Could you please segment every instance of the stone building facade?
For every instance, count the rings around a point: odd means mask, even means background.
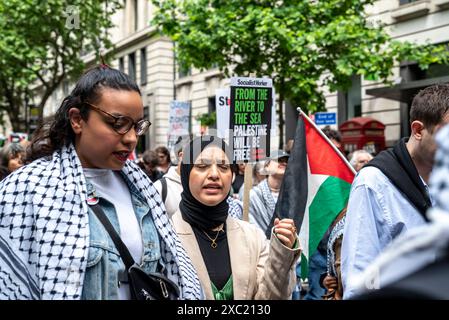
[[[140,149],[153,148],[167,143],[169,106],[171,100],[187,101],[191,103],[191,132],[198,135],[201,127],[194,117],[202,113],[209,113],[215,111],[215,89],[228,86],[229,82],[216,68],[202,73],[195,69],[183,74],[178,70],[172,42],[168,39],[159,35],[149,24],[154,8],[148,0],[126,0],[124,9],[117,13],[113,18],[117,26],[111,32],[116,51],[112,66],[121,69],[134,77],[141,88],[145,109],[145,114],[153,124],[150,128],[148,135],[141,140]],[[338,124],[356,116],[367,116],[383,122],[386,126],[386,134],[387,146],[391,145],[401,137],[409,134],[408,123],[408,112],[411,100],[418,90],[433,83],[449,82],[449,68],[442,66],[433,66],[425,73],[412,63],[403,62],[394,69],[394,87],[387,87],[383,84],[354,77],[352,88],[346,92],[329,93],[323,88],[326,93],[326,106],[328,111],[337,113]],[[449,43],[449,0],[380,0],[366,10],[370,20],[383,22],[394,39],[433,44]],[[66,81],[49,100],[44,111],[46,116],[54,112],[72,86]],[[284,105],[286,123],[285,142],[293,136],[296,116],[294,109]],[[94,64],[92,53],[85,57],[87,64]]]

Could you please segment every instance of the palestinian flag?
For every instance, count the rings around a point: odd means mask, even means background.
[[[301,273],[303,278],[307,277],[309,257],[314,253],[325,233],[336,217],[346,206],[348,201],[351,185],[355,175],[355,171],[343,155],[314,123],[301,111],[299,117],[292,149],[277,203],[274,216],[294,219],[296,226],[299,231],[299,240],[302,248]]]

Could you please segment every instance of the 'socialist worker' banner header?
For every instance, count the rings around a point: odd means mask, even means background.
[[[273,91],[272,86],[272,80],[267,78],[255,78],[235,77],[231,79],[230,116],[230,128],[232,135],[233,158],[235,163],[247,162],[251,163],[259,161],[269,157],[270,147],[271,117],[273,99],[272,98]]]

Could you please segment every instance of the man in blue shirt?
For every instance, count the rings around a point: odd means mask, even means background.
[[[411,132],[410,138],[401,139],[392,150],[383,151],[358,173],[353,183],[349,200],[344,231],[341,257],[344,300],[352,297],[356,289],[358,277],[385,248],[394,239],[408,230],[425,224],[428,219],[426,215],[427,210],[432,204],[429,194],[427,184],[433,164],[436,147],[434,136],[440,127],[449,122],[449,85],[435,85],[419,92],[413,100],[410,112],[410,120]]]
[[[435,157],[435,162],[430,179],[430,192],[435,201],[435,205],[426,213],[431,222],[396,238],[388,248],[382,252],[364,272],[359,282],[360,294],[359,299],[374,298],[412,298],[449,299],[449,293],[447,289],[449,284],[449,236],[449,178],[449,124],[439,131],[436,137],[438,145],[438,150]],[[374,283],[381,291],[372,291]]]

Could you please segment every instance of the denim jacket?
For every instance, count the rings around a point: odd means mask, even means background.
[[[104,227],[89,207],[89,218],[90,238],[88,252],[88,258],[84,284],[82,292],[82,299],[93,300],[114,300],[118,299],[119,275],[124,271],[125,267],[115,246],[112,240]],[[161,254],[159,236],[155,226],[150,212],[149,207],[138,191],[129,181],[125,176],[123,176],[129,188],[135,213],[142,231],[143,249],[142,261],[138,264],[148,273],[159,270]],[[108,200],[98,196],[100,205],[106,215],[117,232],[120,234],[120,229],[117,215],[114,206]],[[88,190],[94,186],[88,181]]]

